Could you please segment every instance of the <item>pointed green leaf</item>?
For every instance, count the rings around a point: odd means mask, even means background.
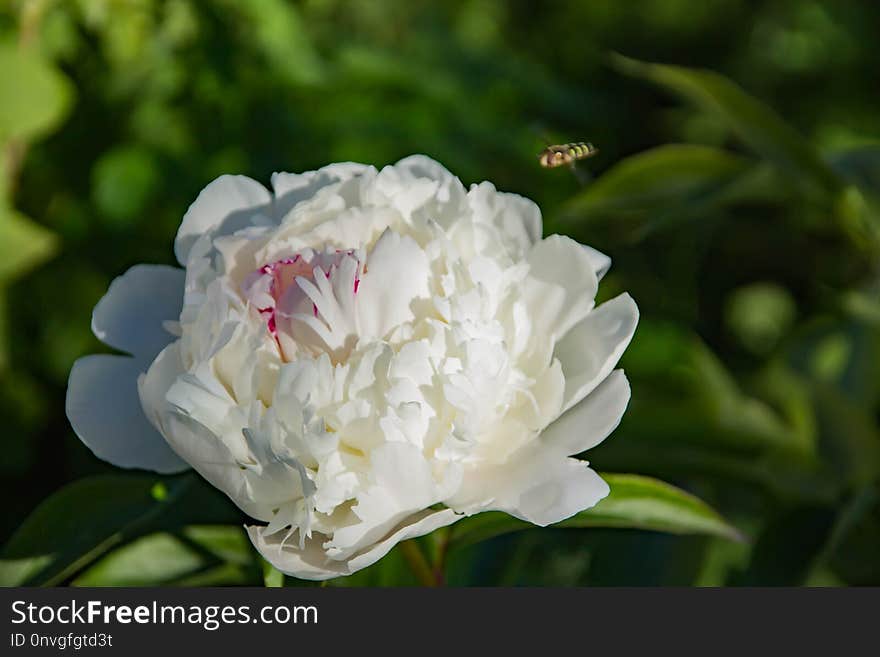
[[[737,540],[742,540],[741,534],[708,505],[697,497],[670,484],[650,477],[628,474],[603,474],[611,489],[611,494],[594,507],[558,524],[561,527],[613,527],[646,529],[677,534],[705,534]]]
[[[27,519],[5,546],[0,557],[0,584],[6,586],[42,584],[51,585],[62,581],[114,547],[122,543],[127,533],[161,510],[165,503],[156,499],[151,493],[157,477],[111,475],[87,478],[68,485],[46,499]]]
[[[680,218],[704,211],[722,191],[748,169],[749,163],[746,159],[712,147],[683,144],[672,144],[655,148],[623,159],[569,202],[564,209],[564,214],[590,224],[607,221],[613,224],[617,230],[643,232],[648,228],[653,228],[671,218]]]
[[[807,189],[816,188],[833,196],[841,189],[841,182],[832,169],[825,164],[806,139],[784,121],[771,109],[745,92],[732,81],[716,72],[643,62],[615,54],[613,62],[621,72],[648,80],[673,91],[722,119],[739,138],[757,153],[771,161]]]
[[[812,458],[816,449],[816,438],[811,426],[780,412],[763,398],[743,389],[725,363],[695,334],[671,323],[653,321],[649,318],[640,323],[639,338],[629,348],[621,363],[633,381],[638,383],[641,390],[629,423],[632,438],[627,445],[616,443],[605,447],[613,452],[634,450],[638,454],[649,444],[663,449],[697,447],[713,450],[724,449],[727,460],[747,453],[752,460],[759,454],[778,453],[801,460]],[[780,400],[783,409],[788,404]],[[624,467],[619,463],[612,467]]]
[[[602,474],[611,487],[611,493],[595,506],[553,526],[559,528],[632,528],[680,534],[704,534],[742,541],[741,534],[708,505],[695,496],[667,483],[648,477],[629,474]],[[535,526],[500,512],[487,512],[464,519],[453,525],[450,548],[459,548],[506,533],[534,527]]]
[[[248,583],[248,572],[253,565],[250,543],[240,526],[194,526],[186,528],[178,533],[158,532],[136,540],[111,552],[78,576],[72,583],[76,586],[155,586],[172,584],[212,572],[216,583],[231,585]],[[228,566],[223,571],[225,579],[218,581],[216,576],[220,566]]]

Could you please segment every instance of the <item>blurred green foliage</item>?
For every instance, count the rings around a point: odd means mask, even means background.
[[[299,171],[346,159],[383,165],[415,151],[433,155],[468,183],[486,179],[540,203],[547,233],[564,232],[611,254],[615,263],[600,292],[605,299],[627,289],[639,303],[643,320],[623,362],[633,387],[632,404],[619,430],[588,457],[599,470],[638,473],[673,482],[711,504],[747,538],[738,542],[720,536],[708,506],[670,490],[672,507],[644,507],[642,479],[618,481],[624,500],[610,500],[605,510],[641,514],[638,529],[521,529],[494,515],[421,541],[426,555],[446,560],[451,584],[815,584],[880,584],[880,212],[880,120],[876,92],[880,5],[871,1],[662,0],[573,2],[282,0],[13,0],[0,7],[0,148],[3,154],[0,212],[0,293],[7,359],[0,372],[0,413],[4,426],[2,559],[0,577],[5,582],[96,584],[293,584],[256,559],[240,529],[244,517],[195,477],[160,478],[122,474],[96,460],[71,432],[62,409],[67,373],[77,356],[103,349],[89,331],[89,312],[112,278],[136,262],[172,263],[171,241],[185,208],[214,175],[241,172],[266,182],[274,170]],[[547,141],[591,140],[602,152],[581,167],[594,178],[585,185],[565,170],[541,171],[534,156]],[[416,583],[400,548],[372,568],[331,585],[403,585]],[[674,506],[699,535],[656,533]]]

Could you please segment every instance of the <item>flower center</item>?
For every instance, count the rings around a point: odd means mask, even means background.
[[[358,291],[362,269],[363,253],[355,250],[329,250],[322,253],[307,249],[292,256],[265,264],[246,278],[243,287],[244,296],[265,320],[268,331],[275,340],[284,360],[292,360],[299,349],[305,349],[313,354],[328,352],[332,355],[345,346],[354,328],[354,297]]]

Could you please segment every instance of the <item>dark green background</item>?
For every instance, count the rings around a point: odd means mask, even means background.
[[[67,374],[77,356],[106,349],[89,332],[90,311],[112,278],[137,262],[173,263],[171,244],[182,214],[204,185],[220,173],[244,173],[266,183],[275,170],[302,171],[345,159],[383,165],[411,153],[428,153],[468,183],[486,180],[540,203],[547,233],[565,232],[610,254],[615,264],[600,293],[605,298],[627,289],[641,306],[642,322],[623,363],[634,387],[631,407],[619,430],[588,458],[598,470],[655,475],[702,496],[750,538],[746,543],[627,530],[534,530],[501,537],[452,556],[450,582],[475,584],[880,584],[880,432],[880,281],[875,196],[880,189],[880,2],[666,0],[565,2],[268,0],[17,2],[0,9],[0,38],[38,52],[71,81],[68,109],[49,133],[29,140],[21,168],[6,169],[10,205],[58,237],[52,254],[5,283],[7,364],[0,374],[2,543],[42,500],[68,482],[115,469],[98,461],[74,436],[63,413]],[[612,56],[716,70],[779,116],[726,97],[699,100],[656,82],[663,75]],[[541,170],[535,157],[547,141],[591,140],[601,151],[580,169],[595,180],[584,187],[567,169]],[[119,574],[111,583],[193,583],[162,568],[162,549],[149,547],[136,574]],[[407,583],[394,554],[358,582]],[[205,580],[211,584],[261,581],[256,565],[244,563]],[[224,522],[239,520],[222,501],[203,490]],[[702,148],[651,149],[680,142]],[[778,117],[798,131],[792,140]]]

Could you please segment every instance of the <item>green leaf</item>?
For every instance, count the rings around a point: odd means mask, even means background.
[[[565,215],[578,218],[588,225],[607,221],[617,231],[625,230],[640,238],[647,229],[652,229],[672,219],[686,218],[705,211],[724,189],[746,171],[749,165],[748,160],[712,147],[682,144],[674,144],[658,147],[623,159],[582,192],[567,203],[563,211]]]
[[[694,376],[692,389],[700,404],[700,409],[712,422],[717,431],[712,436],[717,440],[742,449],[752,448],[781,451],[791,456],[809,458],[815,455],[815,436],[807,432],[800,432],[785,422],[771,406],[760,399],[744,393],[722,361],[703,342],[695,342],[689,365]]]
[[[247,3],[231,2],[224,0],[224,4],[241,15],[242,30],[249,30],[254,45],[263,55],[274,71],[294,84],[308,84],[320,81],[324,74],[322,62],[313,46],[305,24],[297,8],[281,0],[253,0]]]
[[[121,475],[107,475],[79,480],[59,490],[38,506],[13,535],[0,554],[0,586],[32,585],[54,585],[65,581],[112,549],[152,529],[152,524],[174,505],[193,484],[194,478],[190,475],[167,479],[168,494],[160,497],[154,494],[159,476]]]
[[[715,511],[699,498],[670,484],[648,477],[629,474],[603,474],[611,489],[611,493],[593,508],[556,525],[563,527],[613,527],[646,529],[677,534],[705,534],[743,541],[742,535]]]
[[[633,403],[633,412],[628,425],[640,448],[646,443],[653,443],[663,449],[685,445],[727,449],[742,454],[751,451],[751,457],[772,452],[808,459],[813,457],[816,449],[814,432],[800,423],[788,421],[765,401],[744,391],[719,357],[696,335],[674,324],[647,319],[640,324],[639,337],[629,348],[622,363],[631,378],[643,391]],[[602,447],[621,450],[621,444]]]
[[[733,540],[743,540],[742,535],[709,506],[698,498],[670,484],[648,477],[629,474],[603,474],[611,489],[611,493],[594,507],[552,526],[559,528],[633,528],[679,534],[702,534],[722,537]],[[463,519],[453,526],[450,548],[459,548],[506,533],[534,527],[535,526],[500,512],[487,512]]]
[[[12,138],[32,139],[49,133],[64,117],[73,96],[72,86],[64,76],[32,50],[24,50],[9,42],[1,42],[0,47],[0,145]]]
[[[247,583],[253,564],[250,544],[241,527],[229,526],[192,526],[178,533],[162,532],[151,534],[113,551],[85,571],[72,582],[76,586],[154,586],[174,584],[210,573],[214,576],[214,583],[230,585]],[[223,573],[225,578],[218,580],[218,573]]]
[[[789,175],[804,189],[816,188],[833,197],[841,188],[841,181],[831,168],[827,166],[805,138],[785,122],[771,109],[745,92],[732,81],[716,72],[644,62],[614,54],[613,63],[623,73],[651,81],[684,97],[723,120],[744,143]]]
[[[13,210],[0,206],[0,283],[24,272],[52,255],[57,247],[57,241],[54,234]]]
[[[275,588],[284,587],[285,575],[266,560],[261,558],[263,573],[263,582],[265,587]]]

